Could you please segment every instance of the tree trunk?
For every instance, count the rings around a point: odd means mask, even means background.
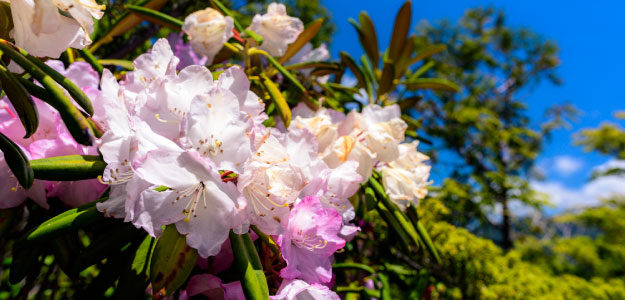
[[[502,247],[506,250],[510,249],[512,247],[511,228],[511,219],[507,201],[506,197],[504,196],[501,200],[503,212],[502,228]]]

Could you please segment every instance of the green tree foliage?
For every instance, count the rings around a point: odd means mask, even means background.
[[[501,232],[499,240],[504,248],[512,247],[512,223],[509,205],[512,200],[517,200],[527,205],[538,207],[544,204],[544,199],[534,192],[528,183],[529,171],[544,145],[544,140],[552,129],[562,124],[562,114],[570,113],[570,109],[551,110],[551,120],[540,127],[530,121],[522,95],[544,79],[556,84],[560,82],[555,71],[559,63],[557,46],[552,41],[546,41],[529,30],[511,28],[505,25],[505,15],[490,8],[469,9],[457,25],[445,21],[435,25],[423,24],[418,28],[422,36],[418,41],[417,49],[427,49],[427,45],[442,44],[447,46],[447,50],[433,57],[436,64],[428,71],[462,85],[462,92],[455,94],[437,94],[427,98],[416,107],[422,114],[423,129],[429,137],[439,141],[442,149],[449,150],[459,158],[439,196],[454,213],[450,215],[455,224],[463,226],[481,224],[482,229],[489,227],[486,212],[500,204],[502,208]]]

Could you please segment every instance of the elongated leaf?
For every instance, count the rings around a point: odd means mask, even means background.
[[[382,95],[390,91],[391,91],[394,86],[393,82],[395,75],[395,71],[394,64],[386,62],[385,61],[381,76],[377,93],[378,96]]]
[[[402,77],[405,73],[407,69],[410,65],[411,56],[414,51],[416,37],[415,35],[411,35],[404,44],[404,46],[398,57],[394,66],[395,68],[395,78],[398,79]]]
[[[39,122],[38,114],[35,103],[24,86],[20,82],[17,77],[7,70],[3,63],[0,62],[0,81],[2,85],[2,88],[10,100],[13,107],[16,111],[25,130],[25,134],[24,138],[30,137],[37,129]]]
[[[58,111],[65,124],[72,135],[77,142],[84,145],[91,145],[93,133],[91,128],[85,117],[74,105],[70,99],[66,96],[64,91],[57,84],[51,76],[47,74],[33,62],[24,56],[13,47],[13,45],[4,40],[0,39],[0,51],[2,51],[14,61],[34,77],[49,92],[51,97],[46,101]]]
[[[419,247],[420,241],[416,229],[408,219],[408,217],[401,211],[397,205],[390,200],[383,187],[374,177],[369,177],[369,184],[372,188],[375,193],[378,200],[380,201],[379,204],[383,204],[386,208],[399,224],[401,230],[405,232],[412,241],[414,246]]]
[[[432,242],[430,237],[423,225],[418,218],[417,210],[415,206],[411,204],[408,208],[407,213],[408,217],[416,228],[417,232],[419,235],[430,255],[434,258],[437,263],[441,263],[440,257],[436,248]]]
[[[71,155],[67,156],[62,156],[33,160],[31,162],[31,166],[34,172],[34,177],[38,179],[62,181],[70,181],[96,178],[102,175],[107,164],[102,159],[100,156],[88,155]]]
[[[391,61],[396,62],[403,48],[407,38],[410,27],[411,21],[411,1],[409,0],[402,5],[396,16],[389,48],[388,57]]]
[[[411,65],[419,61],[446,50],[446,45],[438,44],[433,44],[419,50],[416,56],[411,60],[410,65]]]
[[[134,65],[132,61],[116,59],[101,59],[100,58],[99,63],[103,65],[111,65],[121,67],[125,69],[130,71],[134,70]]]
[[[348,53],[341,51],[339,55],[341,59],[341,63],[345,66],[350,69],[350,70],[354,75],[358,81],[358,86],[364,88],[365,88],[370,100],[372,95],[372,84],[367,78],[364,71],[355,61]]]
[[[89,116],[93,116],[93,107],[91,101],[87,95],[77,85],[54,69],[43,62],[37,58],[30,55],[22,49],[18,49],[21,54],[33,63],[49,76],[55,81],[63,87],[76,102]],[[34,74],[31,74],[36,78]]]
[[[132,14],[128,13],[123,15],[115,24],[111,30],[93,44],[88,50],[93,53],[101,46],[112,41],[114,37],[121,35],[134,28],[142,22],[142,19]],[[158,10],[166,4],[168,0],[152,0],[146,4],[141,6],[155,10]]]
[[[133,5],[125,5],[125,8],[129,10],[133,14],[143,19],[159,25],[165,26],[172,29],[176,31],[181,31],[184,22],[180,20],[168,15],[152,9],[145,7]]]
[[[305,94],[307,94],[306,90],[300,82],[280,63],[272,56],[266,52],[262,50],[258,49],[250,49],[249,51],[249,55],[258,54],[265,56],[272,65],[284,76],[292,83],[302,92]]]
[[[459,87],[454,83],[445,79],[439,78],[414,78],[409,80],[402,83],[410,90],[417,90],[424,89],[445,91],[454,92],[459,92]]]
[[[150,270],[153,294],[156,299],[160,299],[169,295],[180,287],[188,278],[198,258],[197,250],[188,246],[186,242],[186,237],[180,234],[177,230],[174,224],[169,224],[165,229],[162,235],[156,244],[150,264]]]
[[[418,78],[433,67],[435,66],[435,62],[433,61],[429,61],[429,62],[425,64],[420,67],[412,74],[410,76],[411,80],[413,78]]]
[[[260,260],[249,234],[247,233],[240,235],[236,234],[232,231],[230,231],[230,240],[234,256],[234,266],[239,275],[239,276],[246,300],[264,300],[269,298],[268,286]]]
[[[261,74],[263,80],[263,84],[274,103],[280,117],[284,123],[285,127],[288,128],[291,120],[291,111],[287,103],[282,94],[274,82],[269,79],[265,74]]]
[[[117,299],[139,299],[145,296],[145,290],[149,283],[150,266],[150,262],[156,241],[153,237],[147,236],[143,240],[132,256],[126,268],[121,274],[120,279],[116,288],[114,298]]]
[[[307,62],[294,64],[286,66],[285,65],[285,69],[290,70],[310,69],[311,68],[322,68],[335,70],[340,71],[341,69],[341,65],[337,63],[331,62],[315,61],[311,61],[313,62]]]
[[[99,212],[95,206],[96,202],[91,202],[80,207],[69,210],[50,219],[35,228],[23,238],[17,241],[14,247],[14,251],[19,251],[27,247],[45,242],[71,231],[99,222],[104,219],[104,216]]]
[[[377,35],[374,24],[367,13],[363,11],[359,14],[360,29],[362,32],[363,38],[360,40],[366,53],[369,57],[373,65],[374,69],[379,69],[379,49]]]
[[[32,186],[34,178],[33,171],[31,167],[27,156],[23,152],[20,147],[3,134],[0,132],[0,150],[2,151],[5,160],[11,171],[17,179],[20,184],[24,189],[28,189]],[[16,187],[10,187],[13,189]]]
[[[282,64],[286,62],[304,47],[308,43],[314,38],[321,28],[323,24],[323,18],[318,19],[308,24],[302,33],[297,37],[296,41],[290,44],[282,57],[280,57],[278,61]]]
[[[101,76],[104,68],[103,67],[94,55],[87,49],[82,49],[78,50],[81,55],[85,60],[87,62],[92,66],[92,68],[98,72],[99,76]]]

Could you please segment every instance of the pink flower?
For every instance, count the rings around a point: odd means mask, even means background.
[[[15,142],[22,147],[31,160],[55,156],[74,155],[97,155],[97,148],[84,146],[76,143],[62,121],[58,112],[49,105],[38,99],[33,99],[39,113],[40,121],[38,129],[31,137],[23,139],[25,132],[12,107],[6,98],[0,101],[0,130]],[[94,180],[66,181],[60,182],[36,180],[34,185],[29,191],[25,191],[19,186],[10,184],[0,188],[0,194],[6,193],[7,197],[0,206],[9,207],[19,205],[27,195],[43,207],[48,208],[45,197],[57,197],[67,205],[73,207],[94,201],[99,198],[107,187]],[[90,99],[96,99],[100,92],[98,88],[98,75],[86,62],[75,62],[66,69],[61,61],[50,60],[46,63],[72,81],[87,94]],[[3,172],[11,172],[2,167]],[[41,196],[42,190],[47,195]],[[14,180],[11,176],[8,181]],[[11,193],[14,189],[17,193]]]
[[[296,280],[284,280],[275,296],[270,296],[270,300],[340,300],[340,297],[326,286],[319,284],[310,284],[302,280],[294,279]]]
[[[188,285],[187,283],[186,291],[189,296],[192,296],[200,294],[206,297],[210,300],[245,300],[242,287],[240,282],[236,281],[224,284],[219,277],[209,274],[200,274],[190,277]]]
[[[324,208],[317,196],[310,196],[302,199],[292,210],[288,220],[287,230],[278,237],[278,242],[287,265],[280,273],[281,278],[292,279],[300,278],[309,283],[329,283],[332,278],[332,264],[334,252],[344,247],[346,241],[338,236],[343,223],[341,217],[334,209]]]

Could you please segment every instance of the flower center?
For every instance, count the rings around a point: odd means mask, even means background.
[[[327,246],[328,242],[319,236],[318,235],[304,234],[300,231],[299,231],[296,237],[292,238],[292,243],[301,248],[307,249],[311,251],[317,249],[321,249]]]

